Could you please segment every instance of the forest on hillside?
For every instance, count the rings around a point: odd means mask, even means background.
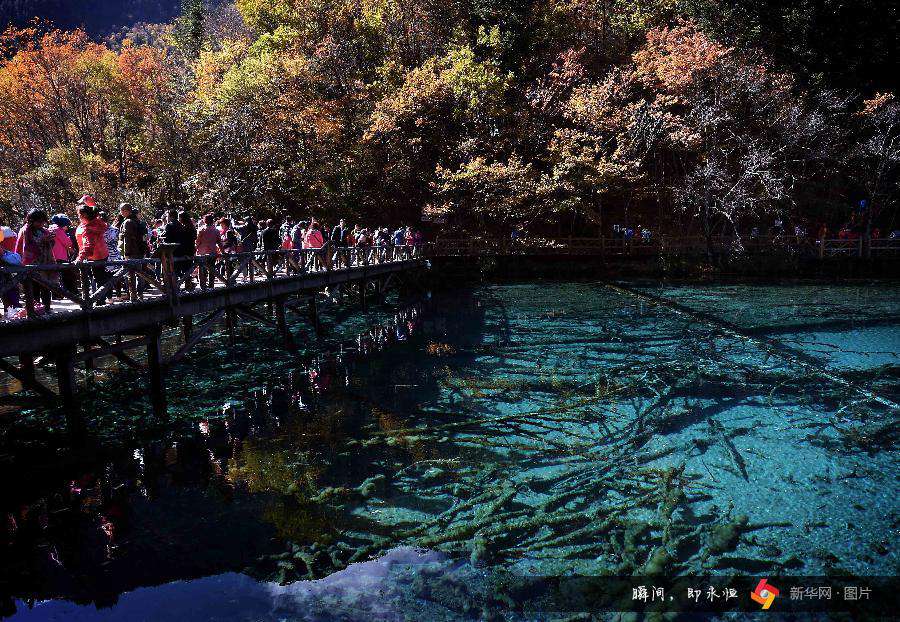
[[[102,38],[139,23],[157,23],[172,20],[180,14],[183,0],[0,0],[0,26],[4,27],[10,25],[21,27],[27,26],[35,18],[48,22],[61,29],[83,28],[92,36]]]
[[[900,103],[897,98],[898,7],[878,0],[800,0],[791,3],[703,0],[244,0],[215,4],[184,0],[181,15],[167,21],[172,2],[142,0],[125,23],[132,30],[106,40],[95,30],[73,30],[78,18],[52,19],[57,25],[11,27],[0,42],[0,215],[15,222],[31,206],[62,210],[87,191],[109,204],[128,199],[152,212],[174,204],[195,211],[249,211],[261,215],[359,216],[392,223],[439,215],[459,228],[503,232],[514,228],[595,235],[615,222],[706,233],[741,233],[779,218],[811,228],[846,224],[854,209],[883,230],[895,230],[900,160]],[[27,15],[29,5],[78,6],[87,2],[14,2]]]

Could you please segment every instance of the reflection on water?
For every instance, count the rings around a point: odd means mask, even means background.
[[[20,601],[23,610],[17,620],[152,620],[193,621],[233,619],[261,622],[294,619],[338,620],[345,619],[392,620],[409,619],[432,620],[451,619],[456,611],[427,597],[423,576],[428,576],[437,584],[456,590],[465,589],[464,581],[479,580],[478,572],[451,563],[442,554],[401,548],[393,550],[376,560],[355,564],[320,581],[298,582],[283,586],[259,582],[243,574],[230,573],[188,581],[175,582],[157,588],[136,590],[122,596],[116,607],[99,612],[93,607],[62,601],[48,601],[37,603],[30,608]]]
[[[298,581],[329,576],[353,564],[410,546],[439,552],[476,573],[502,569],[523,575],[826,574],[896,575],[898,515],[897,413],[900,291],[893,287],[655,287],[647,291],[703,313],[706,321],[598,284],[530,284],[488,287],[439,297],[426,309],[415,308],[363,332],[351,343],[301,365],[243,351],[236,361],[214,360],[177,381],[196,402],[190,432],[123,445],[63,469],[35,470],[35,481],[13,486],[6,502],[3,579],[10,596],[20,600],[58,598],[104,605],[139,586],[235,571],[277,584],[312,585]],[[6,433],[19,462],[29,439]],[[741,335],[721,329],[715,316],[745,328]],[[347,316],[334,326],[359,327],[360,318]],[[219,588],[202,581],[192,586],[191,594]],[[242,391],[235,388],[239,373],[249,379]],[[219,386],[204,384],[218,374]]]

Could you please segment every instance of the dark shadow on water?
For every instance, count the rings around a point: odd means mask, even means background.
[[[365,542],[340,536],[344,530],[374,531],[378,528],[343,508],[387,489],[379,464],[410,461],[406,449],[362,444],[372,428],[401,437],[409,422],[404,413],[435,389],[428,376],[410,366],[407,353],[437,335],[424,302],[375,306],[366,318],[345,308],[326,313],[323,323],[333,335],[320,339],[322,349],[299,360],[278,354],[275,364],[265,359],[269,342],[247,340],[232,357],[211,359],[226,366],[237,357],[247,367],[264,361],[269,376],[261,386],[254,380],[242,390],[209,388],[201,392],[205,401],[224,405],[211,415],[182,415],[178,405],[169,424],[148,426],[127,422],[120,437],[108,434],[91,437],[83,447],[66,446],[63,436],[40,424],[41,413],[34,413],[26,423],[6,426],[0,448],[0,480],[3,484],[0,562],[0,598],[63,599],[105,607],[115,603],[119,594],[139,587],[236,571],[281,582],[324,576],[347,564],[354,551],[330,546],[339,540],[344,547]],[[134,405],[114,402],[115,387],[103,383],[94,397],[94,408],[107,410],[89,423],[94,429]],[[175,388],[193,382],[190,363],[173,370]],[[353,320],[348,339],[337,333],[349,319]],[[129,380],[120,375],[109,381],[127,388]],[[403,386],[416,386],[415,399],[406,395]],[[478,330],[475,316],[469,316],[469,328]],[[214,370],[201,369],[200,378]]]

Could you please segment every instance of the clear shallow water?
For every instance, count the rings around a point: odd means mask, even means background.
[[[204,424],[204,434],[132,443],[97,466],[68,474],[72,483],[42,488],[20,502],[29,508],[6,549],[16,573],[14,596],[59,597],[109,604],[137,586],[237,571],[274,585],[246,583],[248,603],[277,609],[281,583],[297,594],[313,588],[303,580],[324,577],[362,561],[412,546],[464,565],[472,583],[501,570],[523,575],[609,574],[896,575],[898,567],[898,411],[890,406],[900,398],[900,289],[893,287],[635,287],[704,314],[702,319],[603,285],[575,283],[494,286],[437,298],[429,310],[407,316],[359,345],[376,353],[326,357],[311,375],[287,355],[243,351],[232,361],[215,360],[174,380],[182,418]],[[334,313],[331,330],[349,336],[380,318]],[[191,599],[203,602],[237,577],[189,583]],[[402,610],[435,605],[429,593],[397,587]],[[61,611],[91,619],[94,610],[56,603],[34,609],[32,616]],[[464,594],[456,592],[441,615],[466,613]],[[134,619],[124,600],[102,614],[110,619]],[[225,399],[237,404],[228,427],[214,414]],[[234,619],[254,619],[254,608],[234,605]],[[247,402],[249,391],[269,384],[269,397]],[[716,316],[742,328],[740,335],[720,328]],[[303,617],[304,607],[292,607],[287,617]]]

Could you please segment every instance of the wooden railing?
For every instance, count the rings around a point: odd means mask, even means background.
[[[153,258],[126,260],[20,266],[0,265],[0,297],[14,290],[22,292],[24,305],[11,321],[34,319],[44,314],[37,299],[39,290],[48,289],[54,297],[51,307],[87,313],[106,305],[113,292],[122,292],[118,304],[163,298],[173,304],[181,297],[215,289],[250,285],[278,279],[298,278],[304,275],[412,260],[423,254],[421,247],[405,246],[383,246],[264,251],[230,254],[183,257],[175,257],[175,245],[161,245]]]
[[[608,255],[613,256],[673,254],[693,254],[700,255],[708,253],[764,254],[787,253],[821,258],[839,256],[861,257],[870,256],[900,256],[900,239],[886,238],[872,240],[867,251],[862,239],[849,240],[786,236],[772,237],[752,237],[714,236],[709,239],[702,236],[653,236],[648,239],[634,238],[546,238],[524,237],[516,239],[506,238],[440,238],[427,245],[429,254],[436,256],[542,255]]]
[[[717,236],[710,239],[700,236],[654,236],[648,239],[634,238],[441,238],[421,246],[378,246],[266,251],[218,255],[174,257],[174,246],[163,245],[153,258],[146,259],[22,266],[0,265],[0,296],[16,289],[22,293],[23,305],[12,320],[39,318],[44,312],[36,299],[39,289],[49,290],[54,296],[53,307],[88,313],[107,304],[113,293],[121,292],[118,303],[163,298],[174,304],[183,296],[218,288],[239,286],[315,273],[409,260],[423,256],[555,255],[646,256],[669,254],[741,253],[746,254],[787,253],[823,258],[836,257],[900,256],[900,239],[872,239],[867,249],[863,240],[817,239],[807,237],[741,238]]]

